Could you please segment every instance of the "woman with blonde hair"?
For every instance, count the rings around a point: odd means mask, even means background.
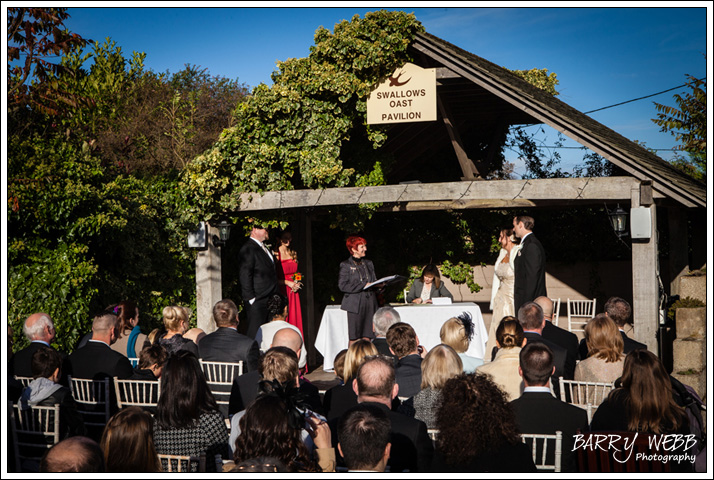
[[[587,323],[584,329],[585,340],[588,350],[588,358],[579,362],[575,369],[574,379],[589,382],[613,382],[622,375],[624,363],[624,342],[617,326],[606,314],[602,313],[597,315]]]
[[[431,349],[427,354],[421,364],[422,375],[421,386],[421,391],[412,398],[415,411],[415,418],[426,423],[427,428],[435,428],[436,418],[436,411],[441,401],[441,390],[448,379],[463,373],[463,363],[456,351],[448,345],[440,344]]]
[[[441,343],[452,347],[458,354],[463,364],[463,370],[466,374],[475,372],[476,368],[483,364],[483,360],[466,354],[465,352],[469,349],[471,339],[473,338],[475,326],[469,313],[465,311],[457,317],[452,317],[443,324],[440,330],[440,335]]]
[[[148,473],[162,472],[161,464],[154,445],[153,434],[153,420],[151,414],[138,407],[126,407],[112,416],[104,429],[101,439],[100,445],[104,455],[106,472],[113,473],[125,472]]]
[[[324,396],[323,405],[327,420],[339,417],[350,408],[357,405],[357,396],[353,388],[353,381],[356,377],[358,369],[365,357],[374,355],[378,355],[377,348],[368,340],[361,339],[354,342],[348,347],[344,362],[343,371],[344,384],[333,387],[326,391]]]
[[[485,363],[477,368],[475,372],[489,375],[491,379],[500,389],[506,393],[508,402],[519,398],[522,392],[522,378],[519,374],[519,357],[522,347],[527,343],[521,323],[513,316],[506,316],[501,321],[496,329],[495,336],[498,349],[496,356],[492,362]]]
[[[189,329],[189,321],[190,311],[187,307],[173,306],[168,306],[163,309],[163,320],[165,332],[152,331],[149,337],[152,343],[158,343],[164,347],[171,356],[182,350],[190,351],[198,358],[198,347],[193,341],[183,336]]]

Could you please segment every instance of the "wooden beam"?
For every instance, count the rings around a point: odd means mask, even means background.
[[[434,202],[471,201],[475,200],[488,201],[566,201],[571,203],[601,201],[622,201],[629,200],[631,196],[630,189],[636,187],[639,193],[639,180],[631,177],[601,177],[596,178],[573,178],[526,180],[496,180],[463,182],[421,183],[364,187],[344,187],[319,190],[305,190],[273,191],[261,193],[244,193],[240,195],[240,212],[252,211],[376,203]],[[659,192],[655,191],[653,196],[663,198]]]
[[[448,132],[463,174],[462,180],[470,180],[481,177],[480,173],[468,155],[463,147],[463,143],[458,131],[454,125],[452,120],[452,116],[448,109],[447,105],[443,102],[440,95],[437,95],[437,104],[443,120]]]

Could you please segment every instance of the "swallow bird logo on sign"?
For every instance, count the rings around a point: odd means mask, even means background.
[[[389,86],[401,86],[407,84],[411,79],[411,77],[403,82],[399,82],[399,78],[406,72],[402,71],[395,77],[392,76],[388,77],[388,78],[390,82]]]

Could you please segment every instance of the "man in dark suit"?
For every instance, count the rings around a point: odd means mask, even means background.
[[[115,377],[121,379],[128,379],[133,373],[133,369],[127,357],[111,349],[110,345],[116,341],[117,337],[118,317],[112,313],[105,312],[94,318],[92,328],[92,337],[84,347],[78,349],[69,356],[69,361],[73,377],[84,379],[101,379],[109,377]],[[114,392],[114,387],[109,389]]]
[[[268,297],[277,291],[276,260],[271,252],[265,247],[264,243],[268,237],[268,232],[266,228],[260,225],[254,225],[249,238],[240,249],[239,256],[239,278],[242,296],[247,317],[247,330],[246,335],[254,339],[260,326],[268,321],[267,303]]]
[[[47,313],[38,312],[30,315],[25,321],[23,328],[23,332],[30,341],[30,345],[19,351],[13,355],[8,364],[8,374],[10,378],[14,375],[25,377],[33,377],[31,366],[33,354],[43,346],[53,348],[50,344],[55,338],[55,329],[51,318]],[[67,374],[69,370],[69,365],[67,361],[67,355],[60,352],[62,360],[61,376],[59,383],[64,386],[68,386],[67,379]]]
[[[418,349],[419,345],[419,341],[415,331],[411,325],[404,322],[397,322],[388,329],[386,338],[391,352],[398,358],[395,369],[396,382],[399,387],[399,396],[408,398],[417,394],[421,389],[421,381],[422,377],[421,368],[422,359]]]
[[[627,336],[624,331],[625,326],[631,317],[632,310],[630,304],[625,300],[619,297],[612,297],[606,301],[604,308],[604,313],[614,321],[620,330],[624,345],[624,354],[626,355],[634,350],[643,349],[647,349],[647,345],[639,342]],[[584,338],[580,343],[579,347],[581,359],[587,358],[588,349]]]
[[[529,216],[516,216],[513,221],[515,235],[521,239],[520,248],[514,261],[514,305],[516,313],[524,303],[531,301],[540,296],[547,296],[545,274],[546,257],[544,248],[532,232],[534,225],[534,219]]]
[[[229,403],[228,413],[231,415],[245,409],[257,396],[259,383],[262,377],[262,365],[259,364],[259,369],[234,378]],[[286,347],[292,350],[299,357],[302,346],[302,339],[299,333],[290,328],[283,328],[275,333],[271,347]],[[312,411],[320,414],[324,413],[322,402],[319,395],[319,389],[307,380],[301,377],[299,380],[299,389],[306,399],[306,402]]]
[[[577,360],[579,358],[578,341],[577,335],[557,326],[552,323],[553,309],[553,303],[551,299],[547,297],[542,296],[535,299],[534,302],[541,306],[546,321],[542,333],[543,338],[550,340],[567,349],[569,354]]]
[[[588,424],[587,414],[585,410],[561,401],[550,394],[549,381],[555,369],[552,352],[544,343],[535,342],[527,344],[521,351],[519,358],[519,373],[523,378],[525,389],[521,396],[511,402],[519,429],[522,433],[541,434],[553,434],[557,431],[562,431],[562,471],[569,472],[576,472],[575,456],[572,452],[574,441],[574,435],[579,431],[586,431]],[[548,452],[552,459],[553,449]]]
[[[357,377],[353,382],[353,387],[358,396],[358,404],[377,407],[388,415],[391,423],[391,450],[388,464],[391,472],[429,472],[434,452],[433,442],[428,435],[426,424],[419,420],[391,410],[393,399],[399,395],[399,387],[395,381],[395,372],[392,362],[387,358],[380,356],[366,358],[357,371]],[[339,418],[328,421],[332,433],[333,447],[338,445],[338,432]],[[338,455],[338,464],[344,463],[342,457]]]
[[[388,330],[392,325],[401,321],[400,315],[394,307],[386,306],[378,309],[373,316],[373,326],[375,337],[372,341],[380,354],[392,357],[394,360],[396,366],[397,357],[391,352],[386,338],[386,334]]]
[[[545,320],[541,306],[534,302],[527,302],[518,310],[518,319],[524,331],[524,335],[527,339],[527,343],[540,342],[548,346],[552,350],[555,368],[552,380],[553,391],[558,395],[559,393],[559,382],[558,377],[562,376],[566,379],[573,380],[574,374],[576,359],[570,355],[566,349],[551,341],[543,338],[542,333],[545,324]]]
[[[387,412],[378,407],[365,404],[360,404],[350,409],[341,417],[338,427],[338,445],[337,450],[344,459],[348,471],[365,472],[384,472],[390,455],[391,445],[390,441],[391,433],[391,423]]]
[[[242,361],[244,366],[243,372],[245,373],[257,370],[260,351],[256,341],[238,332],[238,309],[234,302],[228,298],[216,303],[213,308],[213,318],[217,326],[217,330],[203,337],[198,343],[199,358],[208,361],[236,363]]]

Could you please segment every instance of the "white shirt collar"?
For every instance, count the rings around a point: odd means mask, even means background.
[[[50,347],[50,344],[44,341],[40,340],[32,340],[31,343],[40,343],[49,347]]]
[[[527,237],[527,236],[531,235],[533,233],[532,231],[527,233],[521,238],[521,244]]]
[[[110,346],[109,344],[103,341],[99,340],[90,339],[90,340],[87,341],[89,342],[102,343],[108,346]]]
[[[523,393],[534,392],[544,392],[551,393],[551,391],[549,387],[543,386],[527,386],[529,387],[525,387]]]

